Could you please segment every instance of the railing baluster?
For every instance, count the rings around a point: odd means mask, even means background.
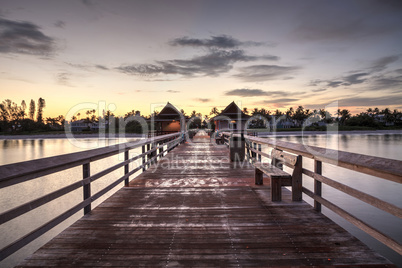
[[[252,145],[253,149],[256,150],[256,146],[257,144],[253,142]],[[255,157],[256,159],[256,155],[257,155],[253,150],[252,155],[253,160]]]
[[[250,162],[250,145],[249,141],[246,140],[246,146],[247,158],[247,162]]]
[[[261,162],[262,161],[262,157],[261,154],[258,154],[258,161]],[[261,152],[262,150],[260,142],[258,145],[258,151]]]
[[[146,159],[145,159],[146,157],[144,153],[145,153],[145,145],[143,145],[142,148],[142,153],[143,155],[142,160],[142,164],[143,166],[142,171],[145,172],[146,170],[146,165],[145,167]]]
[[[89,183],[84,185],[83,188],[83,200],[85,200],[91,197],[91,186],[90,181]],[[83,179],[90,177],[90,163],[85,163],[87,164],[83,164]],[[90,212],[91,210],[91,204],[88,204],[88,205],[84,207],[84,215]]]
[[[151,146],[151,145],[149,142],[146,147],[147,149],[147,163],[151,157],[151,154],[149,153]],[[147,166],[147,170],[148,169],[150,165],[148,162]]]
[[[160,142],[159,141],[158,146],[162,146],[161,145],[163,146],[161,147],[159,149],[158,155],[160,155],[159,158],[160,160],[163,156],[162,151],[163,153],[163,147],[165,141],[164,140]]]
[[[127,163],[124,167],[124,173],[126,176],[129,172],[129,163]],[[129,160],[129,150],[126,150],[124,154],[124,159],[125,161]],[[127,186],[129,185],[129,178],[128,176],[125,180],[125,181],[124,185]]]
[[[320,197],[322,196],[322,182],[319,181],[315,179],[314,182],[314,194]],[[314,172],[320,175],[322,175],[322,162],[317,160],[314,160]],[[314,200],[314,208],[317,212],[321,212],[321,203],[317,202],[319,201]]]

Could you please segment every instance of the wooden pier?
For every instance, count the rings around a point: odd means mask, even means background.
[[[217,145],[210,143],[208,137],[196,139],[196,143],[188,142],[177,147],[135,179],[56,237],[23,262],[17,267],[44,267],[51,266],[74,267],[86,266],[139,267],[144,266],[159,267],[163,266],[200,267],[239,267],[248,266],[269,267],[278,266],[295,267],[314,266],[329,267],[333,266],[348,267],[396,267],[303,201],[299,202],[291,201],[291,192],[282,188],[282,202],[272,202],[267,184],[260,186],[254,184],[254,168],[247,162],[235,163],[229,161],[229,153],[226,145]]]

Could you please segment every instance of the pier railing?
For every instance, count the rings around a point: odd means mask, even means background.
[[[314,179],[314,190],[312,191],[303,186],[303,192],[314,200],[314,209],[320,213],[322,205],[331,210],[398,253],[402,255],[402,246],[397,241],[358,218],[322,196],[322,184],[325,184],[346,194],[399,218],[402,218],[402,208],[390,203],[341,183],[335,180],[322,175],[322,164],[325,163],[377,177],[381,179],[392,181],[401,184],[402,182],[402,161],[347,152],[311,146],[307,148],[303,144],[293,143],[273,139],[261,138],[245,135],[246,143],[246,154],[249,159],[253,158],[261,162],[263,157],[271,159],[270,154],[263,152],[263,148],[269,147],[273,148],[308,158],[313,159],[314,163],[314,170],[310,170],[303,167],[302,173]],[[222,133],[225,144],[229,145],[229,138],[233,135],[240,135],[227,132]],[[294,166],[283,163],[290,168],[294,168]]]
[[[79,188],[83,188],[83,200],[68,210],[10,244],[0,250],[0,261],[6,258],[43,234],[81,210],[86,214],[90,212],[92,203],[124,181],[124,185],[129,185],[129,177],[141,169],[145,171],[152,163],[156,161],[183,141],[184,136],[183,133],[175,133],[141,140],[137,142],[131,142],[80,152],[45,158],[0,166],[0,190],[4,188],[75,167],[82,166],[82,179],[69,185],[50,193],[25,203],[0,214],[0,224],[5,223],[31,211],[69,193]],[[91,162],[109,157],[120,153],[124,153],[124,161],[107,168],[95,174],[91,174],[90,169]],[[91,183],[120,168],[124,169],[124,175],[113,182],[101,190],[94,194],[91,193]],[[142,153],[130,158],[128,153],[135,148],[142,148]],[[129,164],[139,159],[142,159],[142,164],[129,171]]]

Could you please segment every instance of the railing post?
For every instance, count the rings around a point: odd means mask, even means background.
[[[315,179],[314,182],[314,194],[321,197],[322,193],[322,182],[319,181]],[[322,162],[317,160],[315,160],[314,163],[314,172],[317,174],[322,175]],[[317,202],[319,201],[314,200],[314,208],[317,212],[321,212],[321,203]]]
[[[303,166],[302,161],[303,159],[301,155],[300,154],[297,158],[297,162],[294,169],[292,180],[292,201],[302,201],[302,184]]]
[[[258,161],[261,162],[262,162],[262,158],[261,154],[258,154]],[[262,151],[262,147],[261,146],[263,145],[259,144],[258,145],[258,151],[261,152]]]
[[[149,152],[151,147],[151,145],[149,142],[147,145],[147,161],[149,161],[152,156],[151,155]],[[149,162],[147,165],[147,168],[149,168],[150,164]]]
[[[91,197],[91,186],[90,181],[89,183],[84,185],[83,188],[83,200],[85,200]],[[85,163],[87,164],[83,164],[83,179],[90,177],[90,163]],[[91,203],[84,207],[84,215],[90,212],[91,210]]]
[[[144,153],[145,153],[145,145],[143,145],[142,148],[142,155],[143,153],[142,160],[142,164],[143,166],[142,171],[144,172],[146,171],[145,162],[146,162],[145,157],[146,157]]]
[[[127,163],[124,167],[124,173],[126,176],[129,172],[129,163]],[[126,150],[124,154],[124,159],[125,161],[129,160],[129,150]],[[128,176],[125,180],[125,181],[124,185],[127,186],[129,185],[129,178]]]
[[[257,155],[256,152],[253,151],[252,153],[252,157],[253,159],[256,158]],[[255,151],[256,149],[256,143],[253,142],[252,145],[252,147]]]
[[[247,139],[245,144],[246,148],[246,152],[247,162],[250,162],[250,141],[248,140]]]

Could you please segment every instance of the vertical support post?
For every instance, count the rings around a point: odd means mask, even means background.
[[[292,201],[302,201],[302,157],[300,154],[297,158],[297,160],[292,176]]]
[[[157,149],[154,148],[156,148],[158,143],[154,142],[153,144],[152,142],[152,146],[151,148],[156,150],[151,153],[151,158],[154,158],[153,163],[154,163],[156,164],[158,160],[156,156],[157,154]]]
[[[88,184],[84,184],[83,189],[83,200],[86,200],[90,198],[91,196],[91,186],[90,181]],[[90,177],[90,163],[85,163],[87,164],[83,164],[83,179]],[[89,213],[91,210],[91,203],[84,207],[84,215]]]
[[[126,176],[129,172],[129,163],[127,163],[124,167],[124,173]],[[124,159],[125,161],[129,160],[129,150],[126,150],[124,153]],[[124,185],[127,186],[129,185],[129,178],[128,176],[125,180],[125,181]]]
[[[251,154],[253,160],[255,159],[256,161],[257,159],[254,158],[256,158],[256,154],[253,150]],[[251,148],[256,149],[256,143],[252,142],[251,144]]]
[[[142,148],[142,155],[143,153],[142,160],[142,164],[143,166],[142,171],[145,172],[146,170],[146,168],[144,164],[145,164],[146,160],[146,156],[144,155],[145,151],[145,145],[143,145]]]
[[[250,141],[248,140],[246,140],[246,145],[245,143],[246,148],[246,152],[247,162],[250,162]]]
[[[255,168],[255,184],[258,185],[263,185],[263,172],[257,168]]]
[[[315,179],[314,182],[314,194],[321,197],[322,195],[322,182],[319,181]],[[317,174],[322,175],[322,162],[317,160],[315,160],[314,163],[314,172]],[[320,203],[315,200],[314,201],[314,208],[317,212],[321,212],[321,203]]]
[[[271,176],[271,201],[281,201],[282,199],[282,191],[281,187],[282,187],[281,177],[279,177]],[[293,190],[292,193],[293,195]]]
[[[258,154],[258,161],[261,162],[262,161],[262,157],[261,154]],[[262,150],[260,142],[258,145],[258,151],[261,152]]]
[[[148,145],[147,143],[147,161],[149,161],[152,156],[151,155],[149,152],[151,147],[151,146],[150,142]],[[147,170],[149,168],[150,164],[149,162],[147,165]]]

